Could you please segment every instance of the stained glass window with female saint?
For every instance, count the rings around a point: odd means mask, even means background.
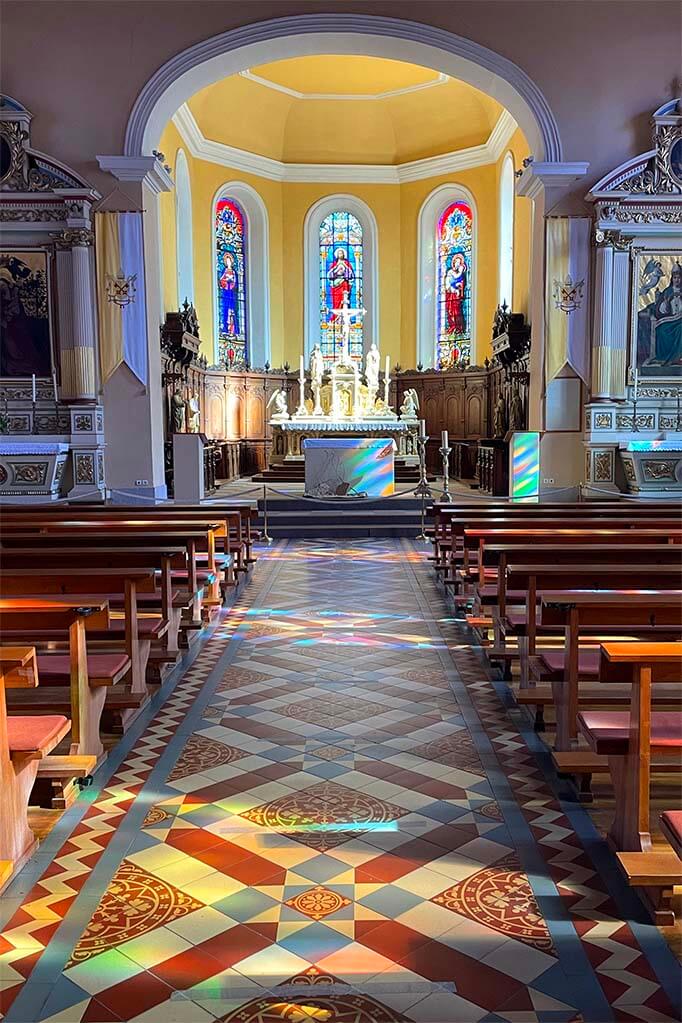
[[[438,222],[436,243],[438,267],[437,316],[437,366],[444,367],[471,357],[472,255],[473,217],[471,206],[462,199],[447,205]]]
[[[320,311],[320,347],[325,361],[332,362],[342,349],[342,318],[336,311],[347,305],[350,309],[362,307],[363,284],[363,231],[359,220],[348,211],[338,210],[327,215],[321,223],[319,231],[319,289]],[[351,323],[349,349],[352,360],[361,360],[363,353],[363,330],[361,319]]]
[[[231,198],[222,198],[217,202],[215,226],[217,291],[218,351],[218,361],[228,368],[244,369],[248,360],[248,334],[246,290],[247,286],[246,233],[246,220],[241,207]]]

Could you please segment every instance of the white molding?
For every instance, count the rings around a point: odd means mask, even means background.
[[[437,296],[438,274],[436,251],[436,228],[443,211],[453,202],[462,199],[471,205],[473,217],[471,271],[471,348],[470,359],[471,365],[476,365],[477,338],[476,333],[476,311],[478,299],[477,279],[478,261],[478,209],[473,195],[466,187],[456,183],[440,185],[432,191],[421,206],[418,219],[417,290],[416,300],[417,316],[417,343],[416,347],[417,363],[428,369],[435,366],[437,326]]]
[[[226,182],[217,189],[211,204],[211,217],[209,235],[209,263],[212,280],[212,333],[213,361],[218,362],[218,296],[215,249],[215,216],[217,202],[222,198],[232,198],[239,204],[246,218],[246,252],[247,352],[250,366],[261,369],[271,358],[270,315],[269,228],[268,212],[264,200],[254,188],[245,182],[234,180]]]
[[[146,185],[155,193],[170,191],[174,188],[173,179],[160,161],[155,156],[140,156],[136,157],[124,156],[96,156],[98,163],[101,170],[111,173],[117,180],[137,182]]]
[[[181,307],[185,299],[194,305],[194,249],[193,216],[191,181],[186,155],[181,147],[176,153],[175,166],[175,215],[176,237],[176,272],[178,307]]]
[[[378,230],[374,213],[368,205],[356,196],[347,194],[333,194],[320,199],[311,206],[306,215],[304,225],[304,354],[307,363],[314,345],[320,341],[319,316],[319,228],[325,217],[334,210],[347,210],[357,218],[363,228],[363,304],[366,310],[363,322],[363,346],[365,353],[373,343],[379,346],[379,293]]]
[[[514,250],[515,212],[515,177],[514,159],[512,154],[509,150],[505,155],[500,172],[498,186],[498,303],[507,302],[510,312],[513,308],[514,276],[515,254]],[[502,293],[503,266],[509,269],[509,288],[511,292],[507,295]],[[507,185],[512,190],[505,192],[505,176],[507,176]],[[503,233],[503,226],[508,228],[509,233],[506,238]],[[510,241],[511,247],[511,253],[507,246]],[[505,204],[510,200],[509,205],[505,209]],[[509,179],[509,167],[512,171]]]
[[[441,155],[393,165],[349,164],[306,164],[286,163],[205,138],[188,105],[184,103],[173,116],[173,122],[193,157],[266,179],[284,182],[399,184],[450,174],[497,162],[517,127],[516,121],[507,110],[502,112],[486,143]]]
[[[272,60],[272,42],[276,39],[278,59],[314,53],[360,54],[417,63],[466,82],[492,96],[512,114],[522,129],[536,158],[556,162],[562,160],[562,144],[556,119],[544,95],[527,73],[507,58],[473,41],[436,27],[406,19],[360,14],[335,13],[298,15],[255,22],[200,41],[175,55],[155,72],[141,89],[133,106],[126,129],[124,152],[134,157],[149,152],[157,145],[165,126],[179,106],[199,90],[227,76]]]
[[[241,77],[260,85],[299,100],[336,101],[367,101],[387,99],[409,94],[441,85],[450,80],[448,75],[439,72],[434,79],[421,83],[379,93],[358,94],[348,93],[305,93],[266,79],[247,68],[239,73]]]
[[[535,199],[542,188],[564,188],[586,175],[589,168],[589,162],[542,162],[534,161],[525,167],[516,184],[516,194]]]

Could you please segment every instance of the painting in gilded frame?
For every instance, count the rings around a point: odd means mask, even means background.
[[[676,379],[682,376],[682,251],[637,249],[633,253],[632,322],[632,340],[631,365],[636,366],[640,379]]]
[[[4,249],[0,251],[0,377],[16,378],[27,377],[34,374],[38,377],[49,377],[52,370],[49,272],[47,251],[40,249],[24,250]]]

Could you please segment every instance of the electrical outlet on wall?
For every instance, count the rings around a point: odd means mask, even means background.
[[[546,485],[553,485],[555,481],[554,482],[554,478],[543,478],[543,484]]]
[[[140,486],[147,486],[149,485],[149,481],[144,479],[139,479],[135,481],[135,485],[139,487]]]

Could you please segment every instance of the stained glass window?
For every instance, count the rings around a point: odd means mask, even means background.
[[[459,200],[448,205],[438,221],[437,236],[438,282],[437,325],[437,365],[442,367],[463,359],[469,359],[471,354],[471,308],[472,234],[473,216],[471,207],[467,202]]]
[[[241,208],[233,199],[223,198],[217,202],[215,227],[216,239],[216,266],[218,297],[218,361],[229,368],[244,369],[248,354],[248,328],[246,310],[247,269],[246,250],[246,220]]]
[[[351,308],[361,308],[363,291],[363,233],[361,224],[355,216],[347,211],[338,210],[331,213],[321,222],[319,234],[320,347],[325,361],[332,362],[342,349],[342,319],[332,310],[341,308],[345,303]],[[361,360],[363,353],[363,325],[359,320],[351,325],[349,349],[352,360]]]

